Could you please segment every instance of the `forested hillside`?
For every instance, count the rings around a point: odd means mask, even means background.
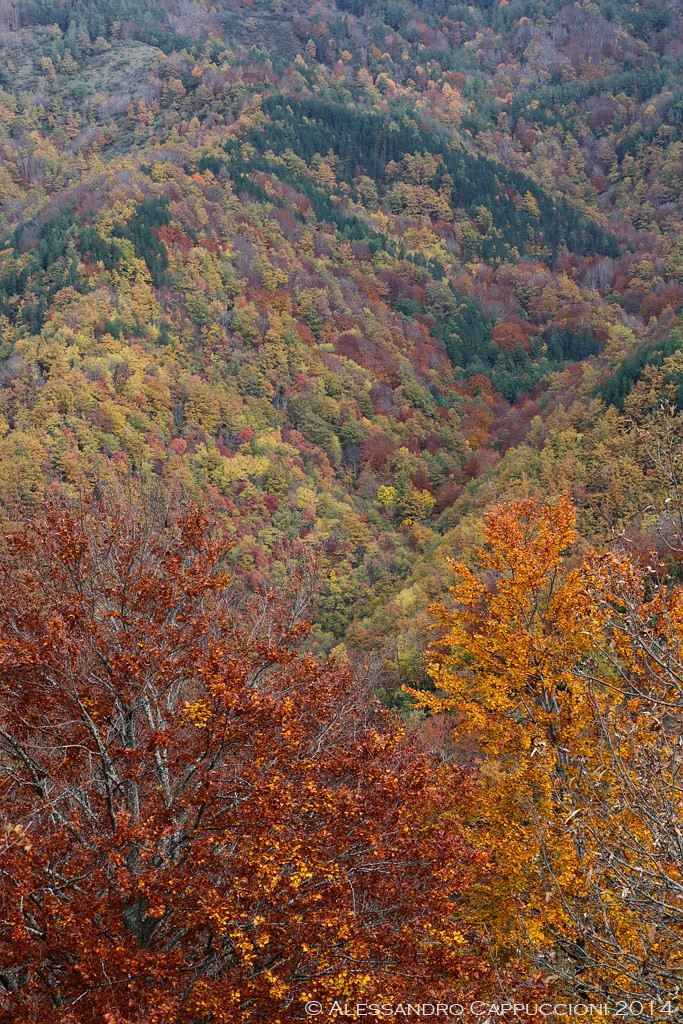
[[[0,1005],[7,1021],[164,1022],[302,1020],[307,1000],[364,1000],[569,997],[660,1002],[635,1017],[665,1021],[680,978],[683,865],[678,764],[680,581],[683,559],[683,12],[677,0],[478,0],[470,5],[438,0],[0,0],[0,515],[4,596],[0,612],[1,878]],[[374,873],[389,863],[386,899]],[[361,829],[345,846],[342,821]],[[652,864],[648,891],[637,870]]]

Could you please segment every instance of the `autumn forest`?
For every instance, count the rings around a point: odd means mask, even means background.
[[[0,0],[0,1024],[271,1024],[366,1017],[492,1024],[594,1017],[652,1024],[681,1024],[683,965],[683,9],[677,0]]]

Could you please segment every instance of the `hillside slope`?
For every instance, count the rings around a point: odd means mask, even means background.
[[[38,0],[0,9],[0,356],[0,499],[5,517],[30,514],[48,491],[79,499],[121,482],[210,502],[234,533],[233,562],[248,588],[262,588],[304,559],[317,579],[316,644],[378,655],[378,686],[422,679],[423,609],[444,587],[444,557],[472,551],[483,507],[501,498],[572,492],[585,536],[594,541],[642,524],[642,510],[653,500],[647,455],[631,442],[624,413],[638,380],[679,387],[683,331],[681,15],[677,4],[564,4],[531,0],[470,5],[342,0],[335,4],[65,3]]]

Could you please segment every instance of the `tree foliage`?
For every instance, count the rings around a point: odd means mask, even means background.
[[[571,504],[564,498],[551,508],[529,501],[491,514],[477,573],[457,564],[456,609],[434,608],[442,636],[432,658],[435,692],[416,695],[423,706],[453,715],[456,741],[476,766],[477,777],[468,819],[478,842],[501,866],[499,886],[482,885],[478,905],[504,957],[524,956],[562,980],[578,998],[642,1004],[639,1014],[652,1021],[674,1011],[680,979],[683,860],[680,843],[683,797],[679,776],[680,655],[682,590],[660,575],[662,566],[636,564],[625,553],[602,555],[590,552],[572,565],[565,558],[575,539]],[[501,921],[498,911],[509,900],[517,907]]]
[[[196,508],[166,521],[122,507],[79,513],[50,509],[42,520],[10,534],[2,557],[0,759],[3,829],[0,853],[0,988],[3,1011],[15,1021],[303,1020],[303,1000],[383,994],[390,999],[475,985],[487,972],[461,912],[461,899],[477,857],[468,847],[456,823],[458,788],[338,663],[320,665],[297,649],[307,629],[297,617],[303,591],[287,607],[266,593],[259,608],[237,607],[224,568],[225,540]]]

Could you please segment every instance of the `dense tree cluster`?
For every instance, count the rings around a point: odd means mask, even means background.
[[[0,992],[8,1021],[124,1021],[301,1020],[306,998],[444,997],[507,992],[668,1002],[680,983],[680,804],[678,752],[683,403],[683,167],[680,3],[386,0],[196,2],[22,0],[0,4],[0,821]]]

